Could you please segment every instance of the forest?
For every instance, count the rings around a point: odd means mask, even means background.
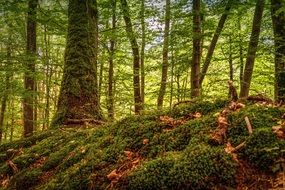
[[[185,189],[285,189],[285,4],[283,0],[63,0],[0,0],[0,189]]]

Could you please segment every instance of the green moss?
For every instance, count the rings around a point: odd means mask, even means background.
[[[33,185],[34,187],[38,182],[39,184],[39,176],[40,176],[42,172],[41,170],[36,168],[37,169],[27,169],[23,170],[15,175],[11,180],[9,184],[8,189],[33,189]]]
[[[230,156],[223,149],[217,148],[213,148],[207,145],[194,145],[189,147],[182,153],[167,153],[164,157],[159,157],[153,160],[146,162],[131,174],[127,178],[128,189],[209,189],[221,184],[234,186],[234,177],[236,169],[236,165]]]
[[[259,168],[264,170],[268,170],[270,171],[269,167],[273,165],[274,161],[281,157],[285,153],[282,153],[282,149],[284,150],[284,144],[282,148],[282,144],[277,138],[275,134],[273,134],[271,130],[266,128],[264,129],[256,130],[248,139],[246,142],[246,146],[244,150],[241,154],[244,158],[248,159],[250,163]]]

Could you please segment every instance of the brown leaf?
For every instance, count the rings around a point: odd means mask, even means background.
[[[202,114],[198,112],[196,112],[193,114],[194,118],[201,118],[202,116]]]
[[[117,173],[117,169],[114,169],[114,170],[110,172],[107,176],[108,179],[112,181],[115,180],[117,180],[121,177],[120,174]]]
[[[149,144],[149,139],[143,139],[142,145],[143,143],[144,145]]]
[[[219,116],[218,119],[218,123],[221,125],[228,125],[228,123],[226,117],[222,116]]]
[[[132,159],[134,157],[134,153],[131,151],[124,151],[124,154],[129,158],[127,159]]]

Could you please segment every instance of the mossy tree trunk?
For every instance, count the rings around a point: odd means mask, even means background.
[[[98,42],[96,40],[98,32],[96,31],[97,15],[98,14],[96,4],[96,0],[69,0],[68,11],[68,28],[65,58],[64,72],[61,87],[57,108],[57,111],[53,120],[52,125],[53,126],[64,124],[68,124],[71,119],[94,119],[99,120],[103,119],[99,103],[97,86],[98,88],[97,79],[97,59],[96,55]]]
[[[168,60],[169,44],[170,23],[170,0],[166,0],[165,18],[164,33],[163,51],[162,68],[162,72],[160,88],[158,97],[157,102],[157,108],[160,109],[163,107],[163,102],[166,89],[167,81],[168,66],[169,64]]]
[[[248,49],[246,62],[244,70],[243,79],[240,93],[240,97],[242,98],[246,98],[249,94],[249,92],[251,81],[254,65],[259,39],[260,32],[262,19],[263,12],[264,8],[265,0],[257,0],[255,10],[252,26],[252,30],[249,44]]]
[[[133,56],[133,80],[134,92],[135,114],[139,114],[142,109],[141,91],[140,88],[140,63],[139,48],[135,34],[132,27],[133,27],[132,24],[129,12],[129,9],[128,4],[126,0],[120,0],[121,2],[122,11],[124,20],[126,25],[126,30],[127,36],[130,42],[132,50]]]
[[[32,135],[33,133],[35,120],[34,120],[35,86],[36,85],[35,78],[35,66],[36,44],[36,15],[38,3],[38,0],[29,0],[28,3],[27,29],[27,44],[26,42],[27,48],[26,46],[27,55],[28,59],[26,64],[25,65],[24,84],[25,92],[23,100],[24,125],[24,137],[27,137]]]
[[[281,0],[271,0],[271,10],[273,26],[274,35],[275,47],[275,98],[277,102],[280,102],[284,103],[285,101],[285,11],[284,13],[285,2]]]

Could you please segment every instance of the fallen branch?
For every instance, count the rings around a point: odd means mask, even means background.
[[[84,125],[87,123],[90,123],[100,125],[105,124],[105,122],[100,120],[90,119],[67,119],[67,122],[66,120],[65,125],[73,124]]]
[[[242,142],[242,143],[235,147],[231,152],[235,152],[239,150],[246,145],[246,142]]]
[[[253,133],[253,129],[249,119],[247,116],[243,119],[245,119],[246,124],[249,134],[252,134]]]

